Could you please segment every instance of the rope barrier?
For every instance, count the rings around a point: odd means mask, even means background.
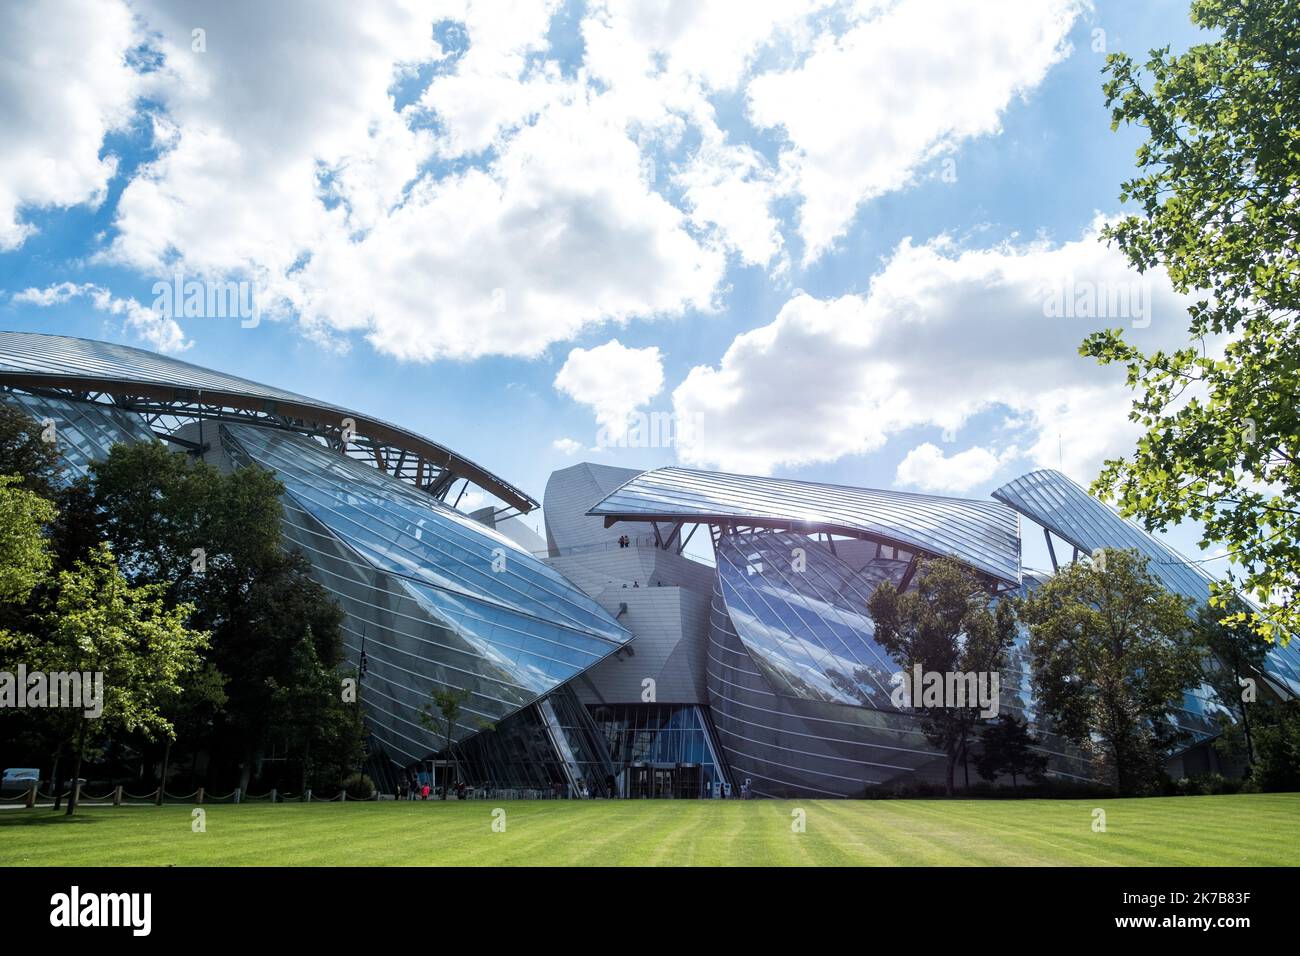
[[[307,802],[307,793],[295,794],[273,791],[260,795],[246,794],[236,789],[225,795],[204,793],[203,803],[290,802]],[[350,797],[345,789],[330,796],[311,790],[311,802],[378,802],[385,796],[377,790],[367,798]],[[113,806],[118,805],[118,792],[115,788],[100,796],[83,792],[78,795],[78,805]],[[120,795],[121,805],[133,801],[137,804],[158,804],[158,791],[142,794],[133,794],[122,790]],[[164,799],[178,802],[193,801],[201,792],[201,788],[189,794],[179,795],[163,791]],[[0,796],[0,801],[15,802],[27,800],[30,791],[24,791],[13,796]],[[57,798],[53,792],[43,792],[37,789],[36,801],[53,801]],[[73,791],[67,790],[57,797],[60,801],[70,799]]]

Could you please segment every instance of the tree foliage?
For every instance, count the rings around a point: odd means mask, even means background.
[[[38,495],[19,486],[18,477],[0,475],[0,605],[23,604],[45,578],[54,563],[44,528],[55,518],[55,507]]]
[[[1247,692],[1257,690],[1270,644],[1258,631],[1250,626],[1236,601],[1226,606],[1229,613],[1225,618],[1219,610],[1204,606],[1198,609],[1196,619],[1196,636],[1207,657],[1203,678],[1214,691],[1220,703],[1232,713],[1232,719],[1240,724],[1243,747],[1249,765],[1254,763],[1254,748],[1251,729],[1251,714],[1254,695]]]
[[[1263,718],[1256,733],[1257,757],[1255,776],[1261,789],[1268,791],[1300,791],[1300,701],[1290,700],[1260,710]]]
[[[131,579],[163,585],[171,603],[189,602],[195,607],[195,621],[213,635],[208,659],[224,679],[222,718],[214,722],[207,740],[216,751],[232,755],[242,767],[239,784],[246,787],[262,753],[281,744],[289,746],[303,770],[300,780],[312,782],[312,764],[341,773],[355,766],[361,740],[341,702],[342,610],[312,577],[305,557],[281,550],[281,484],[272,473],[252,466],[225,473],[156,442],[114,446],[107,458],[93,465],[90,486],[96,518]]]
[[[1190,310],[1188,345],[1172,351],[1141,352],[1116,329],[1093,334],[1080,349],[1102,363],[1122,363],[1136,395],[1130,417],[1146,430],[1132,456],[1107,462],[1093,489],[1154,530],[1192,518],[1204,525],[1202,547],[1227,546],[1236,566],[1215,590],[1214,605],[1271,639],[1286,641],[1300,623],[1294,596],[1300,575],[1300,252],[1300,6],[1289,0],[1194,0],[1191,19],[1220,37],[1175,56],[1159,48],[1141,66],[1125,53],[1107,58],[1105,92],[1114,123],[1140,126],[1148,137],[1137,152],[1138,173],[1122,186],[1121,199],[1139,207],[1103,233],[1141,271],[1163,266],[1176,290],[1199,297]],[[1222,606],[1237,592],[1268,605],[1262,614],[1243,605],[1230,612]]]
[[[979,775],[990,782],[1002,775],[1012,776],[1013,786],[1017,786],[1019,777],[1035,780],[1041,778],[1047,766],[1047,756],[1032,749],[1040,743],[1029,731],[1026,721],[1009,712],[1003,712],[993,721],[985,725],[980,738],[982,749],[975,762]]]
[[[0,475],[17,476],[25,489],[46,498],[52,497],[62,474],[63,463],[56,441],[47,441],[43,436],[43,426],[21,410],[0,401]]]
[[[167,606],[160,585],[133,586],[123,577],[111,552],[103,545],[68,570],[60,571],[45,593],[32,627],[26,631],[0,633],[0,659],[23,662],[30,671],[103,674],[103,711],[98,717],[89,717],[81,710],[62,710],[53,717],[74,747],[76,779],[88,741],[115,730],[155,737],[172,734],[172,725],[163,707],[171,694],[179,693],[185,676],[199,668],[209,635],[186,626],[192,609],[189,605]],[[75,798],[69,802],[68,813],[74,810]]]
[[[918,664],[923,672],[952,673],[991,673],[1001,670],[1015,635],[1015,617],[1008,602],[998,602],[995,610],[988,588],[959,562],[944,558],[924,561],[915,575],[914,587],[901,594],[888,580],[880,585],[868,601],[868,610],[876,626],[876,640],[910,673]],[[956,763],[964,756],[980,718],[977,706],[915,707],[923,732],[930,743],[944,752],[946,759],[946,788],[952,795]]]
[[[281,485],[271,472],[251,466],[227,474],[158,442],[117,445],[81,479],[65,481],[53,443],[43,441],[34,420],[0,402],[0,467],[14,467],[16,478],[0,478],[0,631],[7,633],[3,659],[53,664],[73,653],[73,631],[107,615],[148,611],[147,620],[178,640],[166,622],[185,621],[185,634],[207,634],[198,662],[173,676],[161,662],[147,695],[121,660],[114,665],[122,682],[108,684],[109,694],[126,694],[93,729],[88,743],[110,736],[116,752],[138,752],[143,774],[149,753],[161,760],[164,783],[174,739],[194,769],[200,749],[208,755],[208,773],[246,787],[266,751],[291,752],[305,783],[333,787],[357,768],[363,734],[358,708],[342,702],[342,610],[311,576],[305,558],[281,550]],[[70,741],[83,754],[79,722],[64,712],[26,713],[15,724],[26,738],[48,741],[55,764]],[[101,606],[89,602],[87,588],[102,587]],[[86,652],[108,653],[95,637]]]
[[[1164,590],[1147,572],[1147,560],[1133,551],[1106,550],[1100,560],[1080,560],[1064,567],[1021,603],[1020,614],[1030,630],[1029,646],[1034,688],[1041,712],[1050,718],[1051,729],[1093,754],[1121,793],[1136,793],[1153,784],[1165,756],[1180,736],[1170,717],[1186,690],[1201,680],[1201,652],[1193,640],[1187,600]]]

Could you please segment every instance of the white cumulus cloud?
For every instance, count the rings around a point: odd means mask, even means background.
[[[610,441],[616,441],[628,434],[630,415],[661,391],[664,378],[661,353],[657,347],[631,348],[614,339],[593,349],[573,348],[554,381],[556,389],[578,402],[592,408],[603,435]]]
[[[988,481],[995,475],[1004,463],[1015,457],[1016,451],[1013,447],[998,454],[984,447],[973,447],[949,456],[932,443],[925,442],[910,450],[898,466],[895,479],[897,484],[934,492],[964,492]]]
[[[694,367],[673,393],[676,416],[701,423],[678,452],[685,463],[765,473],[776,467],[826,462],[879,449],[891,437],[915,426],[954,430],[984,410],[1010,411],[1028,435],[1027,457],[1090,480],[1101,459],[1125,451],[1138,432],[1126,418],[1130,398],[1121,369],[1101,367],[1076,353],[1080,342],[1091,330],[1129,325],[1131,339],[1143,349],[1178,344],[1185,328],[1187,303],[1157,270],[1144,279],[1131,272],[1121,253],[1098,242],[1099,219],[1077,240],[1057,245],[1044,242],[961,250],[944,237],[919,245],[904,239],[864,294],[825,300],[800,293],[788,301],[772,323],[737,335],[717,364]],[[1062,307],[1066,301],[1090,305],[1089,316]]]
[[[1031,90],[1068,51],[1067,36],[1074,21],[1087,6],[1086,0],[906,0],[872,6],[869,15],[839,35],[829,31],[819,36],[811,56],[794,68],[760,74],[747,85],[750,115],[758,126],[782,129],[789,142],[780,159],[802,201],[799,230],[805,245],[804,263],[817,259],[846,229],[861,203],[910,184],[923,164],[953,151],[963,140],[999,131],[1002,114],[1014,98]]]
[[[12,295],[11,301],[16,304],[24,304],[44,308],[66,303],[76,298],[87,298],[96,310],[122,319],[124,328],[133,332],[157,351],[175,353],[188,349],[190,345],[178,323],[169,317],[165,317],[133,298],[116,296],[108,289],[92,283],[63,282],[43,288],[29,288]]]
[[[101,202],[118,165],[112,155],[100,155],[105,134],[129,122],[139,87],[139,76],[124,60],[138,39],[130,11],[124,4],[91,0],[51,0],[42,4],[0,3],[0,130],[4,133],[0,154],[0,251],[18,248],[35,229],[23,216],[27,210]]]

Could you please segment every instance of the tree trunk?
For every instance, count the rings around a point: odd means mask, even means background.
[[[73,815],[76,806],[78,793],[78,785],[83,756],[86,731],[86,721],[84,717],[78,734],[74,772],[66,811],[66,815]]]
[[[54,802],[53,809],[57,812],[61,805],[60,792],[58,780],[58,770],[64,743],[60,741],[53,755],[53,762],[51,786]]]
[[[172,739],[168,738],[165,743],[164,752],[159,783],[159,788],[160,792],[164,791],[167,779],[170,751],[172,744]]]
[[[1248,704],[1243,700],[1240,706],[1242,717],[1243,730],[1246,746],[1248,762],[1248,774],[1253,769],[1255,761],[1255,756],[1253,750],[1253,744],[1248,716]]]
[[[955,750],[949,750],[947,756],[946,789],[946,795],[951,798],[954,794],[954,784],[955,770],[957,754]]]
[[[448,792],[450,788],[450,784],[448,780],[448,775],[444,766],[444,783],[442,793],[442,798],[445,802],[448,798]],[[450,753],[452,737],[452,724],[449,717],[448,722],[449,728],[447,738],[447,746],[444,752],[448,754]]]
[[[1121,756],[1121,745],[1117,743],[1111,746],[1115,765],[1117,795],[1122,796],[1128,795],[1129,783],[1125,758]]]

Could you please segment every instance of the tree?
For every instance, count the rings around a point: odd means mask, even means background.
[[[923,672],[991,674],[1000,670],[1015,636],[1015,620],[1009,604],[1000,601],[993,611],[991,591],[957,561],[943,558],[923,562],[915,576],[915,587],[902,594],[888,581],[881,584],[868,600],[868,610],[876,626],[876,641],[911,673],[918,665]],[[920,706],[912,702],[927,740],[946,754],[946,793],[953,795],[956,763],[965,755],[980,713],[980,706]]]
[[[1223,705],[1233,711],[1241,725],[1248,766],[1253,766],[1255,757],[1251,733],[1249,706],[1255,698],[1246,691],[1252,686],[1247,681],[1259,679],[1270,643],[1245,620],[1237,601],[1227,606],[1229,613],[1226,620],[1218,610],[1204,606],[1198,609],[1196,621],[1196,636],[1210,659],[1204,673],[1205,679]]]
[[[457,689],[443,686],[434,688],[431,693],[432,707],[426,706],[421,716],[421,722],[432,732],[439,734],[445,740],[444,753],[452,758],[456,771],[455,776],[459,781],[459,766],[453,749],[454,731],[464,705],[472,696],[470,689]],[[447,800],[449,787],[444,783],[442,800]]]
[[[1092,490],[1153,530],[1192,518],[1203,524],[1202,546],[1225,545],[1239,569],[1214,586],[1212,602],[1221,609],[1233,593],[1244,592],[1266,606],[1262,612],[1242,604],[1225,615],[1249,623],[1263,636],[1285,643],[1300,624],[1295,592],[1300,576],[1300,272],[1300,74],[1294,54],[1300,47],[1300,6],[1288,0],[1193,0],[1191,18],[1220,37],[1175,56],[1160,48],[1140,67],[1125,53],[1108,57],[1105,93],[1115,129],[1122,123],[1142,127],[1148,137],[1137,152],[1138,175],[1122,185],[1121,200],[1136,202],[1140,209],[1104,230],[1104,240],[1115,243],[1139,272],[1163,266],[1177,291],[1202,296],[1191,308],[1187,347],[1145,354],[1124,340],[1120,329],[1097,332],[1079,350],[1103,363],[1123,363],[1136,397],[1129,417],[1147,430],[1131,456],[1107,462]]]
[[[131,581],[164,586],[169,605],[192,604],[195,623],[212,634],[208,659],[222,677],[226,701],[209,742],[217,753],[229,753],[239,766],[238,786],[246,790],[260,755],[271,742],[289,739],[308,758],[328,738],[329,767],[343,758],[350,768],[360,750],[360,735],[342,733],[337,669],[343,662],[342,611],[323,587],[311,578],[307,559],[281,550],[282,486],[271,472],[252,466],[227,474],[156,442],[114,446],[105,460],[93,464],[89,491],[95,506],[58,539],[72,554],[88,536],[83,526],[94,520],[102,529]],[[313,639],[311,693],[295,698],[293,707],[285,707],[284,692],[301,677],[304,633]],[[311,741],[302,736],[302,727],[317,727],[318,733]],[[302,709],[314,701],[312,714]],[[331,693],[317,692],[328,683]],[[350,758],[337,752],[351,748]]]
[[[1290,700],[1262,709],[1262,718],[1257,734],[1258,762],[1255,775],[1262,790],[1269,791],[1300,791],[1300,701]]]
[[[982,750],[976,759],[977,770],[982,778],[991,782],[1001,775],[1011,775],[1014,787],[1018,786],[1017,777],[1022,776],[1032,780],[1041,778],[1047,764],[1047,756],[1032,750],[1041,742],[1029,733],[1027,723],[1009,712],[1002,712],[995,721],[986,724],[981,735]]]
[[[274,681],[272,687],[272,703],[275,714],[274,724],[282,734],[291,752],[297,750],[301,767],[300,784],[303,791],[325,780],[340,781],[356,769],[351,764],[360,752],[361,738],[356,706],[344,706],[340,678],[334,669],[323,664],[317,652],[317,643],[309,627],[305,628],[292,650],[289,668],[283,679]]]
[[[50,548],[45,536],[45,527],[54,520],[56,512],[52,504],[35,493],[20,487],[20,480],[17,476],[0,475],[0,605],[20,605],[26,602],[36,587],[44,581],[53,564]]]
[[[18,475],[23,487],[45,498],[51,498],[62,476],[63,462],[56,441],[46,440],[44,426],[22,411],[0,400],[0,475]]]
[[[219,669],[206,659],[201,664],[185,676],[175,691],[166,692],[160,696],[160,709],[172,724],[172,731],[166,735],[159,777],[159,787],[165,789],[168,779],[172,747],[182,736],[197,740],[200,733],[210,732],[226,705],[225,680]]]
[[[171,734],[172,728],[161,707],[168,694],[177,692],[184,677],[200,665],[200,653],[207,643],[207,634],[186,627],[190,607],[167,608],[159,585],[133,586],[124,579],[109,548],[101,546],[86,560],[59,574],[38,615],[39,634],[0,633],[0,652],[46,673],[73,672],[103,675],[103,710],[97,719],[72,710],[75,718],[73,792],[66,813],[75,812],[76,781],[89,740],[115,728],[152,736]]]
[[[1066,566],[1020,603],[1020,615],[1029,628],[1032,679],[1042,713],[1050,717],[1052,729],[1095,755],[1121,794],[1138,793],[1157,777],[1162,759],[1179,736],[1171,717],[1185,690],[1201,681],[1201,652],[1192,638],[1187,599],[1166,592],[1147,572],[1147,560],[1134,551],[1105,550],[1098,560],[1081,560]]]

